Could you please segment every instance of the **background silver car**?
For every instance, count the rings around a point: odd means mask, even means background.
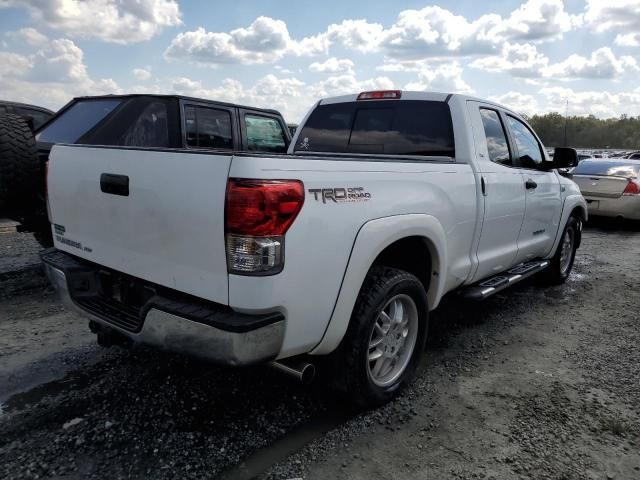
[[[627,159],[584,159],[572,171],[573,179],[578,185],[587,202],[590,216],[603,216],[623,219],[640,220],[640,161]]]

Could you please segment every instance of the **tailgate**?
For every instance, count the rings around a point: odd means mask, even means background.
[[[607,198],[617,198],[621,196],[628,183],[627,178],[622,177],[600,176],[596,176],[578,175],[574,174],[573,179],[579,187],[583,195],[606,197]]]
[[[228,286],[224,234],[224,200],[231,155],[203,154],[189,152],[140,150],[120,148],[86,147],[57,145],[51,151],[48,172],[48,193],[51,221],[54,225],[54,243],[57,248],[109,268],[167,287],[216,302],[228,304]]]

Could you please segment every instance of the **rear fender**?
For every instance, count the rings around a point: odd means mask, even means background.
[[[406,237],[416,236],[423,237],[427,243],[431,257],[431,276],[430,287],[427,293],[430,310],[437,306],[444,291],[446,278],[447,252],[445,233],[439,221],[433,216],[421,214],[407,214],[371,220],[362,226],[356,237],[335,307],[325,334],[319,344],[310,353],[316,355],[328,354],[337,348],[347,330],[353,309],[361,287],[369,270],[380,253],[391,244]]]

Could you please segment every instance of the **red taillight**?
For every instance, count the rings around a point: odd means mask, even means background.
[[[230,179],[227,185],[225,211],[225,232],[237,235],[268,236],[274,236],[284,235],[295,219],[303,205],[304,199],[304,191],[302,182],[294,180],[268,180]]]
[[[363,92],[358,95],[357,100],[372,100],[395,99],[401,99],[401,90],[383,90],[381,91],[373,91]]]
[[[640,195],[640,186],[632,180],[630,178],[629,181],[624,191],[623,190],[623,195],[627,196]]]

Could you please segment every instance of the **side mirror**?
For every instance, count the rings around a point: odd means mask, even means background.
[[[553,168],[570,168],[575,167],[578,163],[578,155],[576,150],[572,148],[564,147],[557,147],[554,149],[553,164]]]

